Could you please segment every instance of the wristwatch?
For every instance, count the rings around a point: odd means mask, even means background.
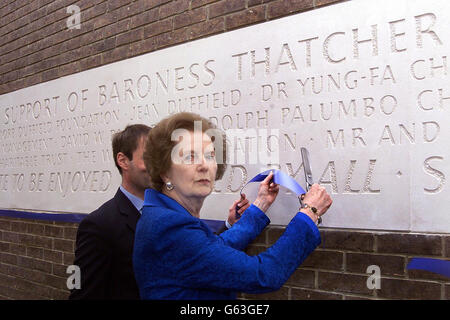
[[[322,218],[317,213],[317,208],[309,206],[308,204],[304,203],[303,203],[301,208],[310,209],[312,213],[318,217],[317,223],[316,224],[317,226],[321,224],[322,222]]]

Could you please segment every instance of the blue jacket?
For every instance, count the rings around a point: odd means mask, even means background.
[[[278,290],[305,259],[321,243],[319,230],[311,219],[303,213],[298,212],[287,226],[285,231],[275,244],[257,256],[249,256],[243,251],[251,241],[255,239],[270,222],[269,218],[253,204],[249,207],[238,222],[230,229],[217,236],[199,219],[193,216],[177,202],[169,197],[152,189],[146,189],[144,207],[136,228],[133,262],[136,279],[142,299],[236,299],[236,292],[263,293]]]

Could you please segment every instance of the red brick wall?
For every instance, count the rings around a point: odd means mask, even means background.
[[[23,0],[5,0],[0,2],[0,94],[6,93],[71,74],[170,46],[249,25],[316,8],[326,4],[341,1],[337,0],[158,0],[60,0],[56,1],[46,0],[35,1]],[[68,30],[66,23],[69,16],[66,10],[70,4],[77,4],[81,10],[81,28]]]
[[[68,295],[66,281],[69,274],[66,273],[67,266],[73,264],[76,233],[78,225],[74,223],[66,223],[37,220],[19,219],[0,216],[0,299],[66,299]]]
[[[6,93],[71,74],[160,49],[166,47],[257,23],[267,21],[341,1],[335,0],[124,0],[39,0],[34,1],[18,0],[5,0],[0,2],[0,94]],[[370,232],[330,229],[321,229],[323,243],[292,276],[280,291],[263,295],[240,295],[245,299],[377,299],[382,298],[397,299],[450,299],[450,279],[429,272],[407,270],[406,266],[412,257],[450,258],[450,235],[415,234],[391,232]],[[66,286],[66,267],[72,263],[77,224],[8,218],[0,216],[0,299],[66,299],[68,292]],[[270,227],[249,247],[248,252],[254,254],[271,245],[283,231],[283,228]],[[74,3],[80,7],[82,28],[69,30],[66,25],[68,15],[65,8]],[[381,270],[381,289],[367,290],[366,282],[369,275],[365,272],[369,265],[379,265]]]
[[[321,228],[322,243],[294,273],[284,286],[277,292],[259,295],[241,294],[241,299],[393,299],[450,299],[450,279],[431,272],[415,270],[407,270],[406,267],[412,257],[427,257],[439,259],[450,259],[450,235],[413,234],[394,232],[368,232]],[[0,216],[0,299],[66,299],[68,295],[66,268],[73,263],[77,224],[73,223],[51,222],[36,220],[17,219]],[[282,227],[268,227],[247,249],[248,254],[255,255],[273,244],[284,231]],[[366,283],[369,275],[366,271],[369,265],[379,265],[381,272],[381,289],[368,290]]]
[[[322,243],[305,261],[294,273],[282,289],[277,292],[263,295],[241,295],[245,298],[268,299],[414,299],[450,299],[450,278],[426,271],[414,270],[407,270],[406,266],[413,257],[425,257],[448,260],[450,256],[450,235],[415,234],[395,232],[371,232],[324,228],[320,228]],[[256,254],[273,244],[284,231],[284,228],[270,227],[248,248],[248,254]],[[369,265],[376,265],[380,266],[381,276],[380,289],[368,290],[366,282],[371,273],[365,273]]]

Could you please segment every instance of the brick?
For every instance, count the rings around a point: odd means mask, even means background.
[[[371,254],[353,253],[346,253],[346,271],[350,272],[359,273],[366,273],[368,266],[372,265],[376,265],[380,267],[381,275],[401,276],[405,276],[405,257],[398,256],[380,255]]]
[[[196,39],[204,36],[211,35],[216,33],[223,32],[225,29],[225,20],[222,16],[218,18],[214,19],[203,22],[190,26],[189,31],[190,40],[191,39]]]
[[[120,20],[133,16],[141,12],[142,12],[142,4],[138,1],[139,2],[135,2],[122,7],[117,10],[117,19]]]
[[[100,28],[87,33],[77,37],[69,39],[76,44],[71,44],[71,48],[75,48],[79,46],[87,46],[97,41],[99,41],[103,39],[103,28]],[[66,47],[67,50],[70,47]]]
[[[77,230],[78,230],[78,226],[76,227],[64,227],[63,229],[64,231],[63,236],[65,239],[72,240],[76,240]]]
[[[53,239],[53,249],[59,251],[69,252],[73,252],[74,250],[74,241],[70,240],[60,239]]]
[[[14,277],[1,274],[0,275],[0,284],[4,285],[5,286],[14,287],[15,283],[15,279]]]
[[[96,54],[98,55],[87,57],[79,61],[79,68],[82,70],[87,70],[101,65],[101,54]]]
[[[38,235],[44,235],[45,233],[45,226],[40,224],[37,224],[32,223],[28,224],[28,232],[29,234]]]
[[[270,246],[273,245],[284,232],[285,230],[285,228],[278,228],[270,227],[267,231],[267,237],[268,243]]]
[[[249,9],[242,12],[236,13],[226,17],[225,23],[226,25],[226,29],[229,30],[259,22],[265,21],[265,7],[261,6],[259,7],[254,7]]]
[[[58,67],[58,77],[62,77],[71,74],[81,71],[80,67],[80,63],[79,61],[76,61],[69,63]]]
[[[158,48],[162,48],[185,42],[188,40],[188,29],[186,28],[182,28],[184,29],[179,29],[172,32],[164,33],[160,35],[157,36],[157,38]]]
[[[115,46],[115,41],[116,41],[115,37],[111,37],[104,40],[99,41],[90,45],[91,49],[92,55],[113,49]],[[87,57],[86,59],[92,58],[94,56],[89,56],[91,57]],[[100,62],[101,60],[101,55],[99,55],[100,57]]]
[[[70,292],[69,290],[62,290],[51,288],[50,287],[51,293],[51,299],[54,300],[68,300],[68,299]]]
[[[17,70],[15,70],[10,72],[9,72],[3,75],[2,76],[4,82],[10,82],[18,79],[18,74]]]
[[[138,42],[132,43],[130,45],[130,56],[134,56],[145,53],[151,52],[157,49],[157,39],[153,38],[149,38]]]
[[[0,253],[2,252],[6,252],[6,253],[10,252],[10,243],[2,242],[0,242]],[[1,239],[1,234],[0,237]]]
[[[45,276],[45,283],[49,286],[58,289],[66,290],[67,288],[67,278],[65,277],[58,277],[53,275],[47,274]]]
[[[0,285],[0,294],[1,294],[5,295],[14,300],[36,300],[43,299],[42,297],[36,294],[32,291],[25,291],[17,290],[13,288],[9,287],[5,287]]]
[[[367,280],[366,276],[353,275],[340,273],[322,272],[318,272],[318,289],[333,292],[343,292],[360,294],[369,295],[373,295],[373,290],[368,289],[366,284]]]
[[[343,0],[316,0],[315,5],[317,7],[333,4],[340,2],[343,2]]]
[[[55,225],[56,222],[52,221],[48,220],[50,221],[43,220],[33,219],[35,220],[30,220],[31,223],[43,225]]]
[[[313,0],[292,0],[290,1],[279,1],[273,2],[268,4],[268,18],[271,19],[307,10],[313,8]]]
[[[174,17],[173,22],[174,20],[173,25],[174,29],[178,29],[186,26],[201,22],[206,20],[206,9],[204,8],[198,8],[181,14]]]
[[[253,241],[252,244],[257,244],[266,245],[268,243],[267,240],[268,232],[269,228],[266,227]]]
[[[130,29],[132,29],[157,21],[159,17],[159,8],[154,8],[154,9],[146,11],[135,16],[131,17],[130,24]]]
[[[133,1],[131,0],[108,0],[108,10],[113,10],[125,5]]]
[[[26,249],[26,255],[29,257],[31,257],[39,259],[43,259],[43,250],[42,248],[28,247]]]
[[[127,45],[123,45],[125,46],[118,47],[112,50],[105,52],[102,53],[102,60],[103,64],[106,64],[125,59],[128,57],[129,51],[129,46]]]
[[[16,89],[20,88],[27,87],[43,82],[43,78],[41,73],[24,78],[25,79],[21,79],[22,83],[18,84],[18,86],[16,86]]]
[[[15,279],[15,288],[18,290],[26,292],[34,292],[32,293],[43,298],[49,298],[50,296],[50,288],[22,279]]]
[[[107,9],[107,2],[103,2],[95,5],[87,9],[82,10],[82,23],[83,21],[83,20],[87,21],[94,18],[106,13]]]
[[[17,256],[17,265],[20,267],[30,269],[34,269],[34,261],[33,259],[29,257]]]
[[[261,294],[243,294],[246,299],[267,300],[288,300],[289,289],[287,287],[283,287],[278,290],[273,292]]]
[[[130,22],[129,19],[127,20],[122,20],[104,27],[104,35],[103,33],[104,38],[108,38],[127,31],[129,30],[129,26]]]
[[[412,269],[407,271],[408,277],[409,279],[420,280],[435,280],[442,281],[444,282],[449,280],[449,278],[443,275],[436,273],[428,271],[420,270],[412,270]]]
[[[245,8],[245,0],[222,0],[222,1],[210,5],[209,8],[209,18],[213,18],[219,16],[242,10]]]
[[[0,219],[0,230],[5,230],[10,231],[11,229],[11,221],[4,220]]]
[[[187,10],[188,10],[190,0],[175,0],[161,6],[160,7],[160,12],[159,10],[160,18],[161,19],[163,19],[170,16],[177,14],[179,14]]]
[[[20,221],[16,222],[11,222],[11,231],[16,232],[22,233],[26,233],[27,231],[27,224]]]
[[[19,243],[19,234],[13,232],[3,231],[2,232],[2,240],[6,242],[15,243]]]
[[[95,18],[95,22],[93,26],[94,28],[95,29],[100,28],[104,26],[110,26],[117,23],[117,20],[116,13],[112,12],[108,12],[108,13],[100,15],[99,17]]]
[[[440,236],[432,235],[395,234],[379,234],[377,237],[377,252],[384,253],[401,253],[415,255],[429,255],[442,256],[442,244]]]
[[[273,1],[277,1],[275,0],[248,0],[248,5],[249,9],[250,7],[262,4],[268,3]]]
[[[27,245],[32,246],[46,248],[51,248],[52,246],[52,239],[50,238],[38,236],[32,236],[31,238],[27,238],[27,242],[28,241]]]
[[[62,227],[71,227],[78,228],[79,224],[80,223],[68,222],[57,222],[53,223],[55,224]],[[84,215],[87,216],[87,214]]]
[[[58,78],[58,67],[51,69],[43,72],[42,77],[42,79],[44,82]]]
[[[444,239],[445,253],[445,257],[446,257],[450,258],[450,236],[445,236]]]
[[[45,273],[50,273],[52,269],[52,264],[49,262],[41,260],[36,259],[32,259],[32,269],[37,271],[41,271]]]
[[[381,278],[381,288],[377,292],[378,297],[393,299],[441,299],[441,285],[437,283],[416,281],[405,280],[389,279]]]
[[[8,72],[14,69],[16,69],[15,64],[17,60],[12,62],[1,64],[0,67],[0,74],[3,74]],[[0,223],[0,229],[1,227],[1,221]],[[4,82],[3,80],[2,82]]]
[[[19,244],[14,243],[10,243],[10,253],[18,255],[26,255],[26,246]]]
[[[45,228],[45,233],[44,231],[45,236],[51,237],[55,237],[59,238],[63,237],[63,235],[64,229],[58,226],[54,226],[46,225]]]
[[[7,253],[0,253],[0,260],[4,263],[15,265],[17,264],[17,256],[13,254]]]
[[[144,35],[144,30],[145,29],[141,28],[140,29],[136,29],[120,34],[116,36],[116,46],[120,46],[126,44],[137,41],[142,40]]]
[[[72,253],[64,252],[63,255],[63,264],[66,265],[72,265],[75,259],[75,257],[74,253]]]
[[[298,269],[294,271],[294,272],[290,277],[285,284],[285,286],[304,287],[310,288],[314,288],[315,284],[315,271]]]
[[[220,0],[192,0],[191,3],[191,8],[195,8],[203,6],[219,1]]]
[[[343,295],[339,294],[318,291],[305,289],[292,288],[291,291],[291,300],[341,300],[343,299]]]
[[[65,271],[67,271],[67,267],[66,265],[54,264],[52,266],[52,274],[56,276],[63,277],[67,277],[70,275]]]
[[[173,22],[171,18],[167,19],[156,22],[149,25],[144,28],[144,38],[148,38],[151,37],[167,32],[171,31],[173,27]]]
[[[334,249],[354,251],[372,252],[374,247],[374,234],[367,233],[347,231],[321,230],[321,234],[322,242],[319,248],[328,249]]]
[[[343,269],[343,253],[334,251],[315,250],[309,255],[301,265],[301,268],[311,268],[331,270],[342,271]]]
[[[62,263],[63,259],[63,253],[61,252],[50,250],[44,249],[43,252],[43,259],[50,262],[58,263]]]

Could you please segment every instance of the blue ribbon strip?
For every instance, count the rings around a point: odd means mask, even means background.
[[[408,271],[410,269],[416,269],[428,271],[440,274],[450,278],[450,261],[446,260],[435,259],[427,258],[413,258],[409,263],[407,267]]]
[[[269,175],[271,171],[273,171],[274,175],[273,176],[273,181],[277,184],[287,188],[293,192],[298,196],[299,196],[306,193],[306,192],[294,179],[283,172],[279,170],[274,169],[270,170],[268,170],[263,172],[257,175],[253,178],[241,189],[241,193],[243,192],[242,191],[249,183],[262,181]]]
[[[0,216],[6,216],[14,218],[31,219],[41,220],[54,221],[65,222],[76,223],[80,223],[88,214],[64,213],[63,214],[57,213],[51,214],[49,213],[31,212],[16,210],[0,210]]]
[[[242,188],[240,193],[242,194],[243,189],[251,182],[258,182],[262,181],[269,175],[272,170],[273,174],[273,182],[284,187],[285,187],[293,192],[298,196],[306,193],[306,191],[296,182],[297,181],[280,170],[273,169],[262,172],[254,177],[248,182]],[[240,219],[240,215],[238,212],[239,208],[236,206],[236,217]]]

